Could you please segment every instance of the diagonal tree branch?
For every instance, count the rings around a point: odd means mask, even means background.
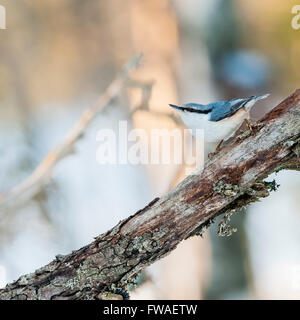
[[[158,260],[176,248],[179,242],[195,234],[202,234],[203,230],[210,224],[213,218],[221,214],[230,212],[269,195],[270,190],[274,190],[275,184],[263,181],[269,174],[285,169],[300,170],[300,90],[298,90],[254,124],[253,131],[244,132],[206,163],[203,171],[197,171],[185,179],[174,189],[160,199],[155,199],[144,208],[121,222],[106,233],[96,238],[94,242],[66,256],[59,256],[49,264],[41,268],[34,273],[22,276],[16,281],[0,291],[0,299],[94,299],[105,296],[107,291],[113,291],[117,288],[125,288],[134,281],[135,275],[144,268]]]
[[[66,156],[74,152],[74,146],[78,140],[82,137],[86,129],[99,113],[105,109],[110,104],[112,100],[120,94],[132,71],[137,68],[141,60],[141,56],[135,56],[124,66],[122,70],[115,79],[93,105],[84,111],[81,116],[69,131],[62,142],[51,151],[29,177],[5,194],[0,195],[0,210],[3,209],[12,204],[14,206],[25,202],[35,196],[40,191],[41,187],[47,183],[50,179],[55,165]]]

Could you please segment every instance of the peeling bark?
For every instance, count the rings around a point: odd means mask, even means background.
[[[231,144],[225,147],[211,159],[206,162],[204,170],[195,172],[184,180],[175,188],[160,199],[156,198],[144,208],[121,222],[106,233],[96,238],[94,242],[66,256],[57,256],[55,260],[31,274],[22,276],[16,281],[0,291],[0,299],[96,299],[108,291],[112,292],[117,288],[125,288],[134,281],[135,275],[144,268],[158,260],[176,248],[179,242],[195,234],[200,234],[211,222],[213,218],[219,215],[244,206],[268,195],[274,184],[263,181],[269,174],[285,169],[300,170],[300,89],[255,123],[253,131],[240,134]]]

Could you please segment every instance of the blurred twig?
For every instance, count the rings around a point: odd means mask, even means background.
[[[126,64],[119,74],[106,90],[91,107],[85,110],[81,116],[69,131],[62,142],[51,151],[44,159],[31,175],[25,180],[5,194],[0,195],[0,210],[6,208],[11,205],[15,206],[28,200],[35,196],[40,191],[41,187],[49,181],[51,177],[53,169],[59,161],[68,155],[74,152],[74,145],[83,135],[88,126],[103,109],[105,109],[115,97],[119,95],[129,78],[130,73],[136,68],[137,68],[141,59],[141,56],[135,56]]]
[[[142,99],[140,104],[130,111],[129,116],[132,117],[137,111],[141,110],[149,112],[154,115],[168,117],[178,124],[179,122],[178,118],[171,114],[149,110],[149,102],[152,92],[153,82],[143,82],[138,80],[130,79],[129,76],[132,70],[137,68],[142,56],[136,56],[131,59],[124,67],[120,73],[93,105],[84,111],[81,116],[69,131],[62,142],[53,149],[44,159],[29,177],[6,193],[0,196],[0,211],[11,206],[15,207],[33,198],[51,178],[53,170],[56,164],[65,157],[73,153],[75,144],[84,134],[86,129],[96,116],[108,106],[112,100],[120,94],[124,86],[128,86],[142,89]]]
[[[149,105],[149,101],[151,97],[153,85],[154,85],[154,81],[144,82],[138,80],[130,79],[129,78],[128,85],[137,88],[141,88],[142,92],[142,96],[141,103],[135,107],[130,111],[129,116],[131,117],[138,111],[145,111],[150,113],[155,116],[162,117],[166,117],[170,119],[175,123],[179,125],[183,125],[180,119],[176,116],[174,112],[173,113],[169,113],[156,111],[150,109]]]

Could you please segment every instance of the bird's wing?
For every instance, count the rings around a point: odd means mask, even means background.
[[[186,104],[181,105],[183,106],[178,106],[170,104],[170,106],[176,109],[183,111],[193,112],[196,113],[207,114],[211,112],[212,110],[212,106],[210,105],[203,105],[195,103],[188,103]]]
[[[243,99],[233,99],[228,101],[224,101],[211,104],[213,105],[213,109],[212,111],[210,120],[213,121],[219,121],[229,117],[235,114],[241,108],[246,106],[249,102],[255,98],[254,96],[251,97]]]

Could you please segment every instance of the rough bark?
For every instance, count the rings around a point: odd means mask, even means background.
[[[135,275],[148,265],[153,263],[175,249],[179,242],[193,235],[201,233],[211,222],[213,218],[223,213],[227,213],[269,195],[269,191],[275,188],[274,184],[263,181],[269,174],[284,169],[300,170],[300,91],[299,89],[255,124],[252,131],[243,132],[229,145],[225,147],[211,159],[207,161],[203,171],[197,171],[185,179],[175,188],[160,199],[155,199],[144,208],[121,222],[106,233],[96,238],[94,242],[66,256],[57,256],[55,260],[31,274],[22,276],[16,281],[0,291],[0,299],[94,299],[118,288],[124,288],[134,281]]]

